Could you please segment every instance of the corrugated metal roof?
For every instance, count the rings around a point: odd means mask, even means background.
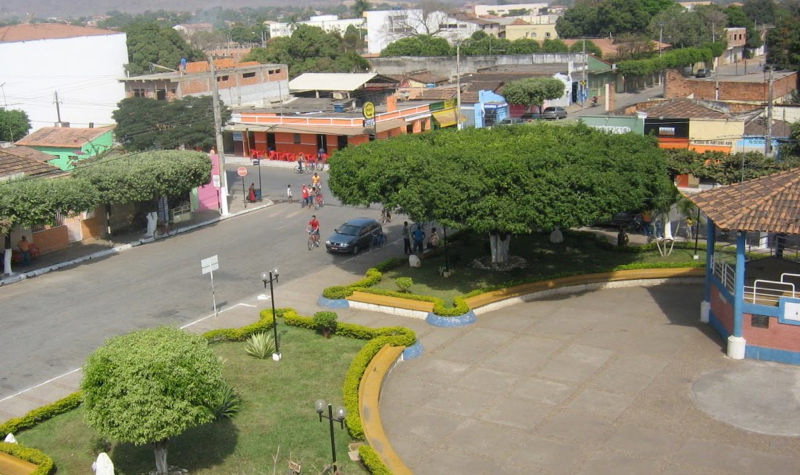
[[[722,230],[755,231],[792,234],[800,234],[800,167],[791,170],[706,191],[687,197]]]
[[[77,26],[59,23],[39,23],[37,24],[20,24],[0,27],[0,43],[13,42],[29,41],[49,39],[58,39],[91,36],[106,35],[125,34],[122,32],[82,26]]]
[[[305,73],[288,82],[290,91],[353,91],[359,89],[366,83],[378,75],[377,73]]]
[[[109,127],[87,128],[55,127],[44,127],[37,130],[20,140],[16,142],[17,145],[46,147],[79,148],[84,144],[115,128],[111,126]]]

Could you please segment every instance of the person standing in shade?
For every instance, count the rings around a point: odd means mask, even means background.
[[[403,226],[402,233],[404,244],[404,255],[408,255],[412,253],[411,242],[411,231],[407,221],[405,221]]]
[[[293,194],[290,183],[289,185],[288,183],[286,192],[287,194],[287,201],[290,203],[294,202],[293,201]]]
[[[30,244],[27,240],[26,236],[23,235],[17,245],[21,255],[22,259],[22,265],[30,265]]]
[[[256,201],[256,196],[255,192],[254,183],[251,183],[251,184],[248,190],[248,198],[247,196],[248,201],[252,203]]]
[[[438,236],[436,228],[432,228],[430,238],[429,236],[428,243],[428,249],[434,249],[438,248],[439,242],[439,236]]]
[[[417,224],[415,229],[412,233],[412,237],[414,242],[414,252],[422,254],[423,250],[423,245],[425,237],[425,233],[422,229],[420,224]]]

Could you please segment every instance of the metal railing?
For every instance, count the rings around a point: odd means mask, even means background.
[[[717,258],[717,254],[716,253],[712,255],[712,271],[714,276],[716,276],[726,289],[732,294],[734,293],[735,271],[735,266],[733,266],[723,260]]]

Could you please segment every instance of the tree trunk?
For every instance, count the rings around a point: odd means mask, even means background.
[[[11,268],[12,260],[12,255],[13,251],[11,245],[11,236],[10,231],[4,236],[4,273],[10,275],[12,272],[12,266]]]
[[[663,234],[664,239],[674,239],[672,232],[672,228],[670,218],[669,211],[664,213],[662,218],[664,227]]]
[[[503,264],[507,262],[509,256],[510,234],[502,233],[490,233],[489,237],[490,241],[491,259],[492,264]]]
[[[105,207],[106,229],[106,239],[111,240],[111,234],[112,234],[110,218],[111,216],[111,204],[106,202]]]
[[[161,474],[168,474],[167,455],[167,439],[154,443],[154,449],[156,468],[156,473]]]

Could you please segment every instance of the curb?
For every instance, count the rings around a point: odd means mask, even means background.
[[[222,216],[176,229],[158,237],[147,237],[132,241],[128,243],[115,246],[111,248],[73,259],[23,273],[16,274],[0,279],[0,287],[45,274],[57,270],[92,260],[101,258],[119,253],[141,245],[157,241],[219,222],[228,219],[266,208],[274,204],[271,200],[267,200],[264,204],[240,211],[226,216]]]
[[[440,316],[433,313],[429,313],[425,320],[430,325],[438,327],[457,327],[469,325],[476,321],[476,316],[472,309],[466,313],[459,316],[447,317]]]

